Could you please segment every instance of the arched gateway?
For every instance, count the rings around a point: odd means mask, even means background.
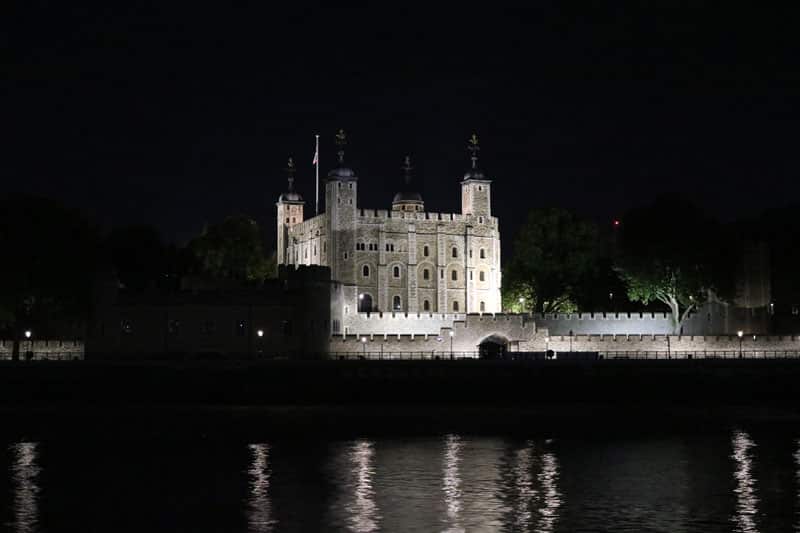
[[[482,340],[478,346],[480,357],[484,359],[499,359],[503,358],[508,350],[508,346],[509,342],[507,338],[498,334],[492,334]]]

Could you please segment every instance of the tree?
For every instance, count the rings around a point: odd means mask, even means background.
[[[737,263],[729,237],[720,224],[683,197],[675,195],[659,197],[650,207],[632,210],[624,217],[621,229],[620,246],[615,268],[627,287],[627,293],[630,300],[646,304],[655,301],[665,304],[672,314],[674,333],[679,333],[681,326],[692,311],[712,298],[727,299],[734,294],[734,271]]]
[[[263,281],[268,275],[270,271],[268,260],[265,256],[261,231],[257,223],[249,217],[239,215],[226,218],[223,222],[207,227],[200,236],[194,239],[189,246],[199,261],[203,271],[216,278],[244,281]]]
[[[138,290],[159,286],[165,282],[164,278],[168,273],[168,249],[163,243],[157,230],[150,226],[130,226],[113,230],[105,240],[105,246],[117,276],[124,287],[129,289]]]
[[[504,277],[504,301],[511,309],[515,309],[514,302],[524,297],[524,310],[534,310],[538,312],[569,312],[575,310],[575,297],[578,288],[594,269],[601,251],[598,241],[598,232],[594,224],[579,218],[569,211],[553,208],[542,208],[532,210],[514,242],[514,252]]]
[[[23,329],[31,328],[41,338],[63,321],[84,322],[88,317],[92,283],[94,278],[99,238],[96,230],[82,214],[48,199],[20,194],[0,195],[0,247],[3,251],[3,259],[0,263],[0,328],[13,335],[14,343],[13,351],[15,358],[19,353],[19,342]]]

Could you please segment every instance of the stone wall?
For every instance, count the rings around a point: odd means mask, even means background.
[[[84,359],[85,353],[85,349],[84,342],[79,340],[35,340],[31,341],[27,340],[20,341],[20,347],[19,351],[21,360],[26,359],[26,353],[31,352],[34,360],[65,360]],[[13,352],[13,340],[0,340],[0,360],[7,360],[11,359]]]

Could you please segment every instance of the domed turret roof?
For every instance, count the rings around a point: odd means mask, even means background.
[[[402,206],[400,204],[414,204],[416,210],[417,205],[421,206],[423,203],[423,198],[416,188],[412,183],[412,169],[410,156],[406,155],[404,159],[403,169],[404,173],[403,181],[400,190],[394,195],[393,202],[393,208]]]
[[[278,202],[303,202],[302,196],[298,193],[294,191],[287,191],[289,192],[282,193],[279,197]]]
[[[303,202],[302,196],[294,190],[294,176],[296,169],[295,164],[292,157],[289,157],[286,168],[288,185],[287,191],[283,193],[279,196],[278,202]]]

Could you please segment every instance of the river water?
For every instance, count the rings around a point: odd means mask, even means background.
[[[734,428],[669,436],[660,435],[571,437],[498,437],[446,434],[433,436],[330,439],[317,436],[260,442],[228,442],[198,437],[160,441],[68,439],[5,442],[0,453],[0,521],[6,531],[228,531],[541,531],[668,531],[672,532],[759,531],[800,531],[800,432]]]

